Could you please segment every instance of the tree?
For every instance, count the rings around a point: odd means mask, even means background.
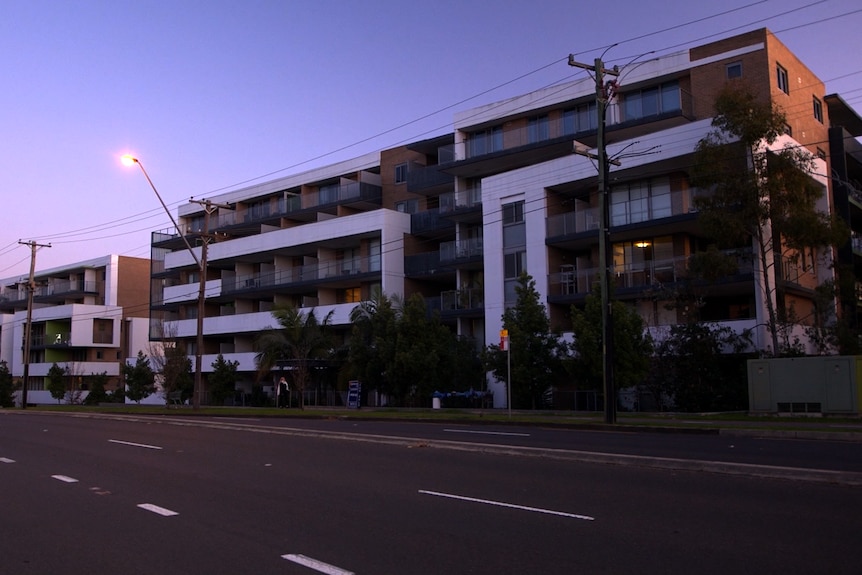
[[[290,372],[294,386],[298,390],[300,399],[299,408],[304,409],[304,392],[310,380],[313,360],[326,358],[332,350],[332,340],[328,332],[333,312],[329,312],[322,321],[318,321],[313,309],[306,314],[291,306],[275,307],[272,313],[281,329],[272,329],[262,333],[255,342],[255,347],[258,351],[255,357],[259,376],[269,373],[276,366],[278,361],[290,360]]]
[[[617,300],[613,300],[611,310],[613,321],[612,345],[613,351],[613,376],[616,389],[639,385],[648,372],[650,357],[652,353],[652,340],[646,332],[643,320],[635,309]],[[572,376],[589,389],[603,389],[603,373],[604,361],[602,335],[602,302],[597,283],[587,297],[583,311],[573,306],[571,310],[574,340],[572,344],[573,357],[567,364]]]
[[[688,323],[671,326],[667,335],[656,344],[653,368],[644,385],[651,392],[660,406],[670,401],[681,411],[695,412],[741,410],[747,407],[747,390],[746,361],[749,357],[742,352],[751,346],[750,334],[737,335],[730,327],[719,327],[704,323]]]
[[[810,177],[815,171],[815,157],[801,146],[787,146],[781,149],[771,149],[787,125],[785,113],[770,100],[759,99],[752,90],[742,83],[734,82],[727,85],[716,98],[712,131],[697,144],[692,184],[713,193],[695,199],[704,228],[713,238],[735,248],[749,242],[753,245],[759,269],[759,281],[766,306],[773,354],[778,355],[790,342],[780,340],[781,324],[791,319],[773,279],[787,262],[795,262],[806,249],[821,248],[843,242],[847,235],[846,228],[817,207],[825,189]]]
[[[164,353],[161,367],[162,383],[166,398],[169,393],[178,391],[182,393],[181,399],[184,401],[192,397],[194,390],[194,378],[192,372],[192,361],[187,355],[183,346],[180,342],[165,342],[163,349]]]
[[[504,351],[496,344],[489,346],[485,356],[486,365],[498,380],[507,381],[509,373],[509,353],[511,368],[511,387],[512,403],[517,406],[528,406],[534,409],[541,404],[543,394],[561,371],[565,348],[557,334],[552,333],[548,316],[535,288],[535,281],[525,273],[520,276],[516,288],[517,300],[514,306],[506,309],[502,316],[503,328],[508,331],[510,351]]]
[[[14,388],[13,378],[11,373],[5,360],[0,360],[0,407],[6,408],[14,406],[14,400],[13,396]]]
[[[89,392],[84,401],[85,404],[90,405],[97,405],[100,403],[107,402],[109,398],[105,388],[108,381],[108,377],[106,372],[95,374],[91,374],[89,381]]]
[[[46,387],[52,397],[57,400],[58,404],[66,396],[66,381],[65,383],[66,370],[58,365],[57,363],[53,363],[51,368],[48,370]]]
[[[397,341],[398,325],[403,309],[402,300],[396,295],[389,297],[377,287],[372,293],[371,298],[362,302],[351,311],[350,318],[353,325],[349,346],[348,361],[352,373],[369,389],[376,389],[381,395],[397,395],[397,383],[388,370],[391,360],[395,354],[395,346]]]
[[[148,357],[141,351],[139,351],[134,365],[122,364],[122,370],[123,378],[126,389],[125,396],[137,403],[152,394],[154,390],[155,375],[150,365]]]
[[[213,371],[208,379],[210,396],[216,405],[224,405],[226,399],[230,398],[234,395],[237,378],[237,373],[239,362],[235,361],[225,360],[222,354],[219,354],[214,362],[212,363]]]

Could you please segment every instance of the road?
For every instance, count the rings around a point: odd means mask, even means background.
[[[857,573],[858,562],[852,554],[862,507],[861,488],[817,481],[792,480],[584,462],[573,458],[528,455],[530,450],[583,451],[589,442],[632,446],[633,456],[648,450],[647,438],[664,457],[686,451],[676,440],[710,442],[714,437],[578,433],[536,431],[535,438],[486,432],[522,433],[513,428],[365,423],[274,421],[219,421],[197,418],[112,418],[2,412],[0,419],[1,574],[178,573],[330,574],[593,573]],[[761,448],[782,463],[809,460],[810,442],[772,442]],[[820,444],[820,448],[841,460],[853,446]],[[848,469],[838,460],[825,469]],[[705,445],[705,453],[722,447]]]

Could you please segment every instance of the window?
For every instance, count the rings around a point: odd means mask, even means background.
[[[817,147],[816,150],[816,155],[819,159],[824,160],[826,160],[826,152],[821,148]]]
[[[473,157],[503,150],[503,138],[502,127],[498,126],[489,129],[471,133],[467,142],[469,157]]]
[[[611,189],[610,205],[611,225],[618,226],[672,216],[671,185],[668,177],[642,181],[620,186],[616,186]]]
[[[734,62],[726,65],[726,75],[727,79],[733,79],[742,77],[742,62]]]
[[[823,124],[823,114],[822,103],[817,97],[813,97],[813,113],[816,120]]]
[[[681,109],[680,93],[678,83],[674,81],[659,86],[637,91],[626,93],[623,100],[624,121],[628,121],[655,116]]]
[[[549,120],[547,115],[531,117],[528,122],[528,143],[534,143],[547,140],[550,138]]]
[[[518,279],[522,273],[526,272],[526,251],[519,251],[511,253],[504,254],[504,299],[506,305],[514,305],[517,301],[517,295],[516,288],[518,285]]]
[[[597,129],[597,111],[595,102],[584,104],[571,109],[563,111],[563,133],[568,135]]]
[[[407,178],[408,170],[408,163],[402,163],[395,166],[395,184],[406,182]]]
[[[339,303],[357,303],[361,301],[361,290],[357,287],[352,288],[347,288],[340,291],[342,292],[338,295]]]
[[[504,255],[504,275],[505,279],[517,279],[520,275],[526,271],[526,253],[524,250]]]
[[[508,204],[502,205],[503,221],[504,225],[519,223],[524,221],[524,201],[520,201]]]
[[[338,202],[339,186],[338,184],[328,184],[326,185],[321,185],[319,189],[319,205]]]
[[[785,124],[784,127],[784,134],[785,134],[792,137],[792,129],[790,125],[789,124]]]
[[[786,94],[789,94],[789,81],[788,74],[787,70],[780,65],[776,65],[777,75],[777,82],[778,88]]]
[[[409,200],[400,201],[395,203],[395,209],[399,212],[413,214],[419,212],[419,203],[418,199],[411,199]]]

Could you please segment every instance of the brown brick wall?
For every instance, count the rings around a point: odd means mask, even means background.
[[[118,305],[123,307],[123,317],[149,317],[150,260],[148,259],[119,256],[118,261],[118,287],[117,291]]]

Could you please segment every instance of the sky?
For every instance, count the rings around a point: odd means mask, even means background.
[[[0,279],[29,273],[31,249],[19,241],[52,245],[36,251],[37,272],[112,254],[148,258],[150,231],[171,228],[171,222],[139,168],[122,166],[118,158],[128,152],[139,158],[169,209],[239,188],[452,131],[454,113],[581,77],[586,72],[566,65],[569,53],[586,63],[602,55],[608,66],[673,52],[766,26],[826,83],[827,93],[837,93],[862,112],[862,4],[857,0],[620,0],[612,3],[577,0],[439,0],[429,3],[382,0],[76,0],[0,0]]]

